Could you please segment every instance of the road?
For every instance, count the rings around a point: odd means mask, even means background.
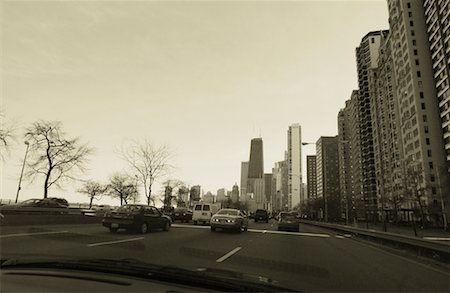
[[[282,286],[298,290],[313,291],[406,291],[448,292],[450,286],[450,274],[448,270],[391,253],[377,247],[347,236],[310,226],[301,224],[300,233],[276,232],[276,223],[251,223],[249,231],[243,233],[211,232],[208,226],[195,226],[191,224],[174,224],[169,232],[154,231],[144,235],[122,232],[113,234],[99,224],[27,226],[6,226],[1,228],[1,257],[33,256],[48,256],[53,257],[68,256],[78,258],[135,258],[148,262],[191,269],[206,267],[237,271],[271,278],[279,282]]]

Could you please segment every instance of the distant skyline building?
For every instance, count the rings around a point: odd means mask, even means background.
[[[250,152],[250,156],[248,166],[248,173],[246,189],[247,196],[250,192],[253,196],[253,199],[257,208],[263,208],[266,206],[266,202],[264,188],[264,175],[263,152],[263,142],[262,138],[255,138],[251,140]]]
[[[301,203],[302,199],[302,184],[301,161],[301,129],[300,124],[296,123],[289,126],[287,133],[287,142],[288,146],[287,153],[287,158],[289,175],[288,180],[288,208],[291,209]]]
[[[272,180],[273,174],[271,173],[265,173],[264,176],[264,185],[265,203],[265,209],[269,209],[269,203],[271,202],[272,186]]]
[[[236,182],[236,184],[233,185],[231,193],[231,200],[234,202],[238,202],[239,200],[239,187]]]
[[[190,190],[190,200],[194,202],[196,202],[200,201],[201,197],[201,186],[199,185],[194,185],[196,186],[192,186]]]
[[[227,196],[227,192],[226,188],[221,188],[217,190],[216,200],[217,202],[221,202],[226,201],[228,197]]]
[[[248,161],[246,162],[241,162],[241,171],[240,190],[240,201],[244,201],[246,200],[247,192],[247,188],[248,170],[249,163]]]
[[[316,155],[309,155],[306,157],[307,161],[307,167],[306,165],[307,171],[307,198],[309,199],[313,199],[317,198],[317,180]]]

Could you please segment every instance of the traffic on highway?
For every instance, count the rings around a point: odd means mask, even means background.
[[[267,222],[247,216],[247,212],[228,208],[219,209],[206,224],[195,223],[190,220],[177,223],[154,206],[129,204],[108,211],[96,217],[98,223],[58,225],[57,219],[53,224],[3,225],[1,229],[2,285],[6,292],[31,291],[53,292],[70,291],[79,285],[87,291],[126,291],[130,292],[170,290],[203,291],[268,291],[283,292],[287,291],[368,292],[416,291],[443,292],[448,289],[449,271],[435,264],[414,260],[359,239],[353,235],[347,235],[303,223],[295,212],[283,212],[270,218]],[[122,287],[126,282],[130,287]]]

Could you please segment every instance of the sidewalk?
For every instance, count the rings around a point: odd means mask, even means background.
[[[432,238],[428,240],[433,240],[450,241],[450,232],[435,228],[421,229],[418,225],[416,228],[417,233],[417,237],[420,237],[425,239]],[[386,232],[415,237],[414,231],[412,226],[401,226],[395,225],[388,223]],[[373,224],[375,223],[369,223],[369,230],[379,231],[384,232],[383,227],[382,223]],[[366,229],[366,222],[359,222],[356,228]],[[353,225],[347,225],[351,227],[356,227]]]

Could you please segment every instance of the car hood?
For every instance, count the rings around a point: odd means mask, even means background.
[[[294,291],[279,286],[277,281],[261,276],[253,275],[227,270],[208,268],[199,268],[192,270],[169,266],[164,266],[148,263],[135,259],[47,259],[38,258],[34,259],[1,259],[0,266],[1,270],[10,269],[35,269],[53,269],[89,271],[116,274],[137,277],[154,280],[165,281],[172,283],[195,285],[202,288],[221,288],[225,291],[243,292],[244,291],[277,292],[292,292]]]

